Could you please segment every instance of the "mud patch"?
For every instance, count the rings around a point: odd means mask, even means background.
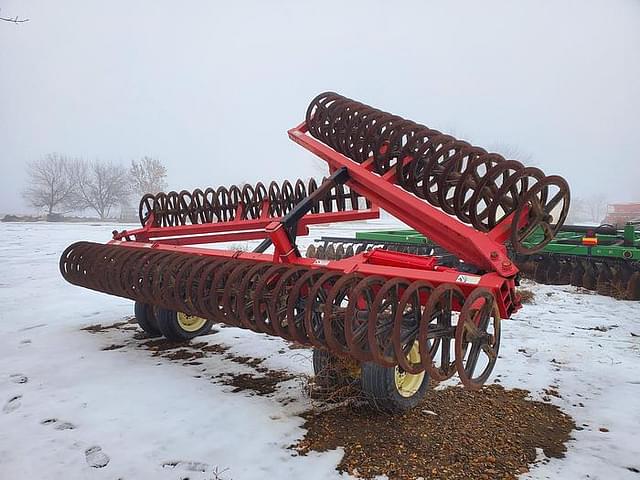
[[[180,347],[191,346],[188,342],[176,342],[167,340],[162,338],[143,342],[141,345],[151,351],[160,353],[178,348]]]
[[[280,383],[294,378],[294,376],[284,371],[267,370],[264,374],[258,376],[246,373],[240,374],[224,374],[220,376],[223,384],[234,387],[233,393],[249,390],[256,392],[259,396],[269,395],[275,392]]]
[[[343,406],[322,413],[311,412],[304,415],[307,435],[292,448],[304,455],[311,451],[326,451],[341,447],[346,451],[336,470],[367,479],[386,474],[391,479],[412,479],[420,477],[432,479],[514,479],[520,474],[527,472],[536,459],[536,448],[541,448],[547,457],[562,457],[575,424],[573,419],[552,405],[526,399],[528,392],[524,390],[506,390],[498,385],[491,385],[475,393],[454,387],[441,390],[430,390],[423,405],[397,417],[374,412],[369,407]]]
[[[157,339],[144,342],[142,346],[153,352],[152,356],[161,356],[173,360],[177,360],[192,361],[206,357],[208,353],[219,354],[226,353],[229,348],[218,344],[209,344],[205,342],[197,342],[193,343],[185,342],[176,342],[163,339]]]
[[[128,325],[134,324],[136,323],[135,318],[131,317],[124,321],[118,322],[108,325],[96,324],[81,328],[81,330],[90,332],[91,333],[98,333],[111,330],[119,329],[124,330],[129,330]]]
[[[280,383],[296,378],[292,374],[279,370],[272,370],[262,365],[266,358],[236,355],[229,351],[230,347],[223,345],[201,341],[181,342],[171,341],[164,338],[151,338],[138,332],[133,335],[134,340],[143,340],[134,343],[152,352],[152,356],[166,358],[173,361],[181,361],[185,365],[203,365],[198,360],[215,356],[219,356],[224,360],[249,367],[252,371],[251,373],[223,373],[210,377],[214,382],[233,387],[233,392],[252,391],[261,396],[268,395],[275,393]],[[136,320],[129,320],[104,326],[99,324],[86,327],[82,329],[93,334],[116,329],[127,331],[131,329],[131,323]],[[130,345],[126,344],[113,344],[103,348],[103,350],[114,350]]]
[[[202,350],[209,353],[219,354],[223,354],[229,350],[229,347],[217,344],[207,344],[203,342],[202,347],[198,347]]]
[[[226,358],[236,363],[246,365],[255,368],[259,366],[265,359],[263,358],[258,358],[246,356],[236,356],[232,354],[227,354]]]
[[[189,349],[179,349],[172,351],[163,353],[162,356],[171,360],[181,360],[190,361],[201,358],[205,357],[205,353],[201,351]],[[154,353],[154,356],[158,355],[158,353]]]

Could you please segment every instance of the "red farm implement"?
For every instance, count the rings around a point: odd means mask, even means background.
[[[215,321],[280,337],[314,348],[314,366],[320,378],[323,366],[334,370],[322,381],[333,384],[340,375],[356,375],[371,403],[390,412],[413,407],[425,393],[429,378],[441,382],[457,373],[466,388],[478,389],[487,380],[497,360],[500,341],[500,321],[521,308],[515,288],[518,271],[507,252],[507,242],[518,252],[537,251],[551,240],[564,221],[569,205],[569,189],[563,178],[551,176],[426,127],[330,92],[317,96],[308,107],[305,121],[289,131],[289,138],[327,162],[330,175],[318,184],[314,181],[199,190],[146,195],[140,202],[141,229],[116,232],[108,245],[80,241],[66,249],[60,261],[62,275],[71,283],[136,301],[136,316],[143,329],[175,339],[192,338]],[[378,249],[335,261],[301,257],[295,238],[307,234],[309,225],[376,218],[380,207],[463,261],[459,268],[444,267],[437,256],[421,256]],[[216,249],[211,246],[222,241],[263,240],[253,252]],[[539,244],[523,243],[535,230]],[[344,361],[357,368],[336,367]]]

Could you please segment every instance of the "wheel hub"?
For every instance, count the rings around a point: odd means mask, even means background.
[[[182,312],[177,312],[177,320],[180,327],[184,330],[188,332],[193,332],[198,330],[203,327],[207,320],[204,318],[196,316],[192,316]]]
[[[410,397],[416,394],[416,393],[420,388],[424,379],[425,373],[424,371],[417,374],[411,374],[405,371],[401,367],[397,366],[395,368],[395,385],[399,394],[404,397]],[[416,340],[407,356],[410,363],[418,364],[420,360],[419,344]]]

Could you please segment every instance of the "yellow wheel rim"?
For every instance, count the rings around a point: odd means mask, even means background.
[[[395,368],[395,382],[396,388],[399,394],[404,397],[411,397],[419,390],[423,382],[425,374],[424,371],[417,374],[411,374],[406,372],[397,365]],[[415,341],[407,356],[407,358],[411,364],[416,364],[420,362],[420,354],[418,341]]]
[[[188,315],[182,312],[177,312],[177,321],[180,328],[185,331],[189,332],[193,332],[198,330],[204,326],[207,320],[205,318],[194,316]]]

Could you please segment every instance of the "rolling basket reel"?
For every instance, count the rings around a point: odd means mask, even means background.
[[[350,364],[371,404],[393,413],[411,408],[422,398],[430,380],[442,381],[457,374],[465,387],[478,390],[487,380],[498,358],[501,322],[521,307],[514,285],[518,270],[507,254],[507,243],[520,253],[536,252],[551,240],[566,218],[570,193],[565,181],[431,129],[333,93],[324,93],[312,100],[303,123],[287,132],[292,140],[327,162],[330,175],[320,182],[287,182],[146,195],[140,202],[141,229],[116,232],[108,244],[80,242],[67,247],[60,260],[61,275],[72,284],[135,300],[137,321],[149,334],[162,334],[172,339],[188,339],[207,331],[213,321],[276,336],[314,348],[314,365],[321,381],[338,384],[344,372],[334,365]],[[378,218],[380,207],[460,259],[470,269],[448,266],[437,257],[377,249],[334,260],[301,257],[295,238],[308,234],[309,225]],[[252,252],[205,248],[198,245],[261,239],[262,243]],[[542,232],[534,244],[524,242],[533,231]],[[333,376],[322,376],[323,367],[333,367]]]

